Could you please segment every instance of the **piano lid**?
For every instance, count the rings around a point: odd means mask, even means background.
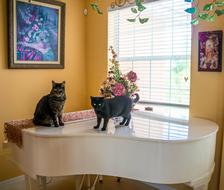
[[[141,114],[133,114],[131,123],[130,123],[129,127],[121,126],[114,127],[113,122],[114,121],[110,121],[108,125],[107,131],[102,131],[94,129],[93,130],[93,126],[96,125],[96,119],[85,120],[77,121],[66,123],[64,127],[60,127],[56,128],[52,127],[39,127],[26,129],[22,130],[27,134],[42,137],[55,137],[88,136],[105,136],[117,138],[126,138],[134,140],[144,140],[164,142],[182,142],[199,140],[210,136],[211,135],[215,135],[218,129],[218,125],[211,121],[203,119],[196,118],[192,118],[187,122],[176,122],[160,120],[154,119],[148,116],[141,116]]]

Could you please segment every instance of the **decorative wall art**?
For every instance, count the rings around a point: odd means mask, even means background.
[[[65,5],[64,3],[52,0],[9,0],[9,22],[9,64],[9,68],[14,69],[40,69],[44,68],[53,69],[64,69],[64,40],[65,18]]]
[[[207,32],[199,32],[199,56],[198,71],[217,72],[221,72],[222,70],[222,40],[223,32],[221,31],[211,31]]]

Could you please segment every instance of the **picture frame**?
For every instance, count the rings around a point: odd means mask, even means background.
[[[64,69],[64,59],[65,37],[65,3],[54,0],[8,0],[8,15],[9,37],[9,59],[8,68],[11,69]]]
[[[215,31],[199,32],[198,39],[199,39],[198,50],[198,71],[201,72],[221,72],[222,70],[222,47],[223,31],[219,30],[221,31]]]

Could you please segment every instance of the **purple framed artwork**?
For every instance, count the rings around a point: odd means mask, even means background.
[[[9,68],[12,69],[64,69],[64,52],[65,8],[65,4],[61,2],[53,0],[8,0],[9,26]]]
[[[206,32],[199,32],[199,56],[198,71],[217,72],[221,72],[222,70],[222,40],[223,32],[221,31],[210,31]]]

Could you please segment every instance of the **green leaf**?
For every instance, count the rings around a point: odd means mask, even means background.
[[[215,4],[217,7],[220,7],[224,6],[224,1],[216,1]]]
[[[91,4],[90,4],[93,10],[96,10],[96,8],[98,5],[94,3],[93,3]]]
[[[136,6],[142,6],[142,4],[141,0],[135,0]]]
[[[203,8],[204,11],[209,11],[213,10],[214,6],[214,4],[212,3],[208,3],[210,4],[206,4]]]
[[[146,9],[146,6],[145,8],[142,4],[141,6],[138,6],[138,11],[142,12],[142,11]]]
[[[148,22],[149,18],[140,18],[139,16],[139,21],[142,25],[143,24],[147,22]]]
[[[103,14],[103,13],[100,9],[97,3],[93,3],[91,4],[90,4],[93,10],[97,12],[99,14]]]
[[[209,16],[207,19],[207,21],[212,22],[214,22],[216,17],[216,15],[211,15],[213,16]]]
[[[185,12],[192,14],[196,13],[196,8],[194,7],[189,8],[185,9]]]
[[[136,14],[138,12],[136,8],[131,8],[131,11]]]
[[[197,25],[199,22],[200,21],[196,18],[192,20],[191,23],[193,25]]]
[[[216,16],[215,15],[211,15],[210,17],[210,15],[206,13],[204,15],[203,13],[198,15],[201,20],[204,20],[209,22],[213,22],[214,21]]]
[[[138,11],[142,12],[142,11],[146,9],[145,5],[144,7],[141,0],[135,0],[135,3],[137,7]]]
[[[224,14],[224,9],[222,10],[216,10],[215,12],[217,16],[220,16]]]
[[[208,19],[209,15],[210,14],[204,13],[202,13],[198,15],[199,18],[203,20],[204,20]]]
[[[99,14],[103,14],[103,13],[98,7],[97,12]]]
[[[137,20],[135,19],[127,19],[127,21],[131,22],[135,22]]]

